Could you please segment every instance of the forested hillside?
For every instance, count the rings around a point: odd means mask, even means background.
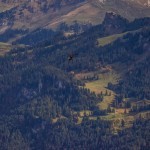
[[[149,142],[150,134],[149,132],[150,124],[149,120],[150,116],[149,110],[150,90],[149,86],[150,82],[149,78],[150,72],[149,66],[150,48],[150,18],[146,18],[136,19],[132,22],[113,12],[107,12],[102,23],[102,24],[91,27],[84,32],[74,34],[66,37],[62,31],[55,32],[48,29],[38,29],[32,32],[24,31],[28,34],[12,43],[14,44],[25,44],[21,47],[14,47],[4,55],[0,57],[0,146],[2,150],[28,150],[73,149],[90,150],[103,149],[101,150],[117,149],[121,150],[126,149],[148,150],[150,147]],[[93,87],[88,88],[87,83],[93,83],[98,88],[99,84],[103,84],[96,94],[92,89]],[[4,34],[3,40],[7,39],[7,34]],[[115,77],[116,82],[109,82]],[[14,32],[21,34],[20,29]],[[70,54],[73,58],[70,62],[69,58]],[[102,109],[102,104],[107,107]]]
[[[68,25],[72,25],[74,21],[76,21],[80,24],[84,25],[90,23],[96,25],[103,22],[104,17],[106,12],[111,11],[112,11],[130,20],[130,21],[135,19],[136,18],[146,17],[150,17],[150,10],[146,1],[138,3],[137,1],[126,0],[41,0],[0,0],[0,34],[10,29],[12,30],[19,29],[19,30],[24,29],[31,31],[33,31],[39,28],[57,29],[57,28],[60,24],[64,22]]]

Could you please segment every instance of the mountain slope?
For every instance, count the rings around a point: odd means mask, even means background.
[[[150,18],[138,19],[130,23],[122,17],[113,13],[107,13],[105,18],[102,24],[94,27],[85,32],[80,35],[75,35],[69,38],[63,37],[59,39],[52,41],[48,41],[38,46],[34,46],[33,48],[24,50],[23,51],[30,51],[30,53],[26,52],[25,57],[29,58],[32,57],[31,62],[34,64],[50,64],[63,70],[68,72],[72,71],[76,72],[91,71],[96,71],[97,67],[101,70],[102,66],[111,65],[117,63],[121,66],[124,66],[130,68],[134,73],[136,69],[131,65],[138,66],[138,64],[141,66],[146,63],[149,64],[147,61],[147,57],[149,56],[149,51],[148,47],[149,37],[150,28],[149,28]],[[142,81],[142,86],[145,91],[144,94],[148,99],[149,97],[146,91],[149,85],[145,83],[143,79],[141,75],[140,77]],[[72,63],[68,63],[67,56],[71,53],[77,55]],[[21,55],[22,51],[17,50],[18,51],[11,51],[12,55],[16,55],[16,59],[20,60],[19,56]],[[110,36],[116,38],[111,41],[99,47],[99,43],[103,42],[103,40],[109,40]],[[138,88],[139,84],[136,84],[136,79],[134,79],[133,86],[137,88],[140,92],[136,93],[137,98],[142,90]],[[120,72],[124,72],[122,78],[125,80],[129,80],[124,78],[124,73],[128,74],[129,70],[125,70],[120,66]],[[146,67],[143,76],[147,78],[145,74],[149,74]],[[130,78],[134,78],[132,73]],[[24,60],[19,62],[23,63]],[[125,82],[128,83],[128,87],[130,82]],[[143,60],[140,63],[139,60]],[[28,60],[25,61],[28,63]],[[132,88],[129,89],[132,91]],[[135,65],[135,61],[137,64]]]
[[[15,42],[28,42],[25,44],[31,44],[29,47],[15,48],[1,58],[0,56],[0,135],[0,147],[5,150],[30,149],[35,150],[42,149],[46,150],[76,149],[101,149],[105,150],[112,149],[143,149],[147,150],[149,146],[149,131],[150,126],[149,111],[149,100],[143,100],[150,98],[149,77],[150,37],[150,18],[137,19],[131,22],[113,12],[107,12],[104,21],[99,25],[92,27],[85,32],[66,37],[61,33],[49,39],[47,37],[54,33],[49,30],[48,35],[46,29],[38,29],[24,37],[22,41]],[[98,95],[86,88],[85,82],[102,80],[96,84],[101,84],[102,88],[107,91],[100,91]],[[103,81],[107,72],[113,77],[111,70],[113,70],[121,76],[114,82],[110,79],[106,84]],[[105,97],[109,98],[115,91],[115,99],[108,101],[107,106],[102,110],[98,106],[101,102],[105,103]],[[88,76],[81,80],[75,80],[76,73],[83,74],[89,74],[92,72],[93,76]],[[131,98],[134,97],[134,101],[143,103],[137,107],[131,106],[130,101],[123,101]],[[122,114],[114,113],[119,107],[123,109]],[[73,54],[73,61],[68,61],[68,56]],[[109,40],[103,45],[99,44],[103,40]],[[108,93],[111,89],[113,93]],[[113,100],[116,105],[112,104]],[[6,45],[2,42],[2,46]],[[130,121],[130,125],[126,124]],[[23,31],[18,30],[19,33]],[[98,76],[100,72],[101,76]]]
[[[144,6],[149,7],[150,5],[150,1],[148,0],[127,0],[129,1],[140,4],[142,6]]]
[[[75,19],[76,20],[83,23],[87,22],[91,22],[92,24],[96,24],[101,23],[103,19],[106,12],[108,11],[112,11],[130,20],[132,20],[135,18],[144,17],[149,16],[150,12],[150,10],[148,7],[139,5],[140,4],[121,0],[107,0],[103,2],[96,0],[88,0],[68,1],[54,1],[50,0],[46,1],[18,1],[21,3],[15,3],[12,1],[6,1],[5,5],[6,4],[11,5],[15,4],[15,8],[13,14],[12,11],[6,13],[13,15],[13,18],[9,24],[9,16],[4,15],[0,19],[0,25],[1,23],[0,30],[2,31],[6,30],[8,28],[29,28],[30,30],[34,30],[34,29],[43,27],[50,28],[56,28],[57,25],[62,22],[72,23]]]

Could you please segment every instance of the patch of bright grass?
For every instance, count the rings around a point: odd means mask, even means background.
[[[4,43],[0,42],[0,56],[2,56],[3,55],[11,49],[11,44]]]
[[[98,41],[98,45],[100,46],[104,46],[109,44],[113,42],[119,38],[120,38],[129,33],[134,33],[140,31],[140,28],[139,30],[131,31],[118,34],[116,34],[109,36],[97,39]]]
[[[89,90],[96,93],[96,94],[100,94],[102,92],[104,94],[106,93],[106,89],[108,94],[112,94],[109,96],[104,96],[104,100],[97,105],[99,106],[101,110],[107,109],[108,105],[109,105],[113,102],[115,95],[116,94],[112,91],[107,89],[107,87],[108,83],[110,82],[114,84],[117,83],[119,77],[115,72],[111,71],[110,72],[102,74],[99,74],[99,80],[88,82],[85,84],[85,88],[91,89]]]
[[[119,34],[115,34],[107,37],[101,38],[98,39],[99,46],[104,46],[113,42],[124,35],[128,33],[127,32],[125,33]]]

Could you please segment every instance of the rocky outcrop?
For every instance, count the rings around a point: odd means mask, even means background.
[[[105,16],[104,20],[102,24],[103,25],[103,29],[106,35],[108,35],[116,33],[120,33],[124,30],[125,30],[126,27],[128,23],[128,20],[113,12],[107,12]]]

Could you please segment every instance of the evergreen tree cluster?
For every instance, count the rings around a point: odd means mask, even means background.
[[[89,90],[84,88],[84,83],[76,80],[69,72],[92,71],[96,71],[98,62],[100,65],[99,69],[108,65],[114,65],[119,62],[120,70],[124,73],[121,80],[116,86],[109,82],[108,87],[118,94],[118,104],[125,97],[133,97],[137,99],[149,99],[149,53],[150,29],[145,27],[127,34],[110,44],[100,47],[97,44],[97,39],[107,35],[102,30],[102,25],[91,28],[87,31],[81,34],[72,36],[67,38],[60,34],[54,37],[49,41],[43,41],[35,45],[29,47],[14,49],[8,53],[4,57],[0,57],[0,134],[0,146],[2,150],[31,149],[35,150],[64,149],[100,149],[104,150],[111,149],[142,149],[147,150],[150,148],[149,141],[149,135],[150,120],[140,118],[134,122],[133,126],[126,129],[122,129],[118,134],[114,134],[113,129],[113,124],[109,121],[101,120],[99,117],[95,120],[91,120],[87,115],[83,116],[83,120],[79,124],[74,117],[74,112],[78,113],[84,110],[92,110],[94,117],[103,115],[111,111],[110,105],[106,111],[98,110],[97,103],[103,101],[103,97],[112,94],[107,92],[97,95]],[[68,54],[77,54],[72,62],[68,62]],[[36,35],[27,35],[36,43],[38,39]],[[125,128],[125,121],[121,119],[121,127]],[[45,36],[46,31],[37,33],[37,35]],[[125,71],[123,66],[127,67]]]

